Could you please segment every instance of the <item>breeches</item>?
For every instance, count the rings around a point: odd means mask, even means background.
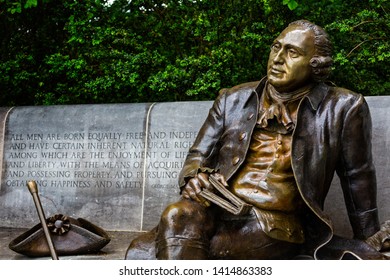
[[[244,216],[234,216],[217,207],[212,206],[207,208],[194,201],[183,199],[167,207],[162,214],[157,233],[156,244],[157,258],[160,259],[290,259],[299,254],[299,245],[274,239],[265,234],[255,214],[252,212]]]

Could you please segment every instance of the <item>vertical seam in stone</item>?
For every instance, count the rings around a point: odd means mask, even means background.
[[[0,189],[1,191],[2,184],[3,170],[4,172],[3,164],[4,152],[5,138],[6,130],[6,126],[8,119],[9,114],[14,108],[15,107],[11,107],[5,114],[4,119],[4,121],[1,128],[0,129],[0,142],[2,146],[0,148],[0,169],[1,167],[0,174]]]
[[[144,156],[143,161],[144,163],[143,168],[142,195],[141,214],[141,218],[140,231],[143,231],[144,212],[145,196],[146,181],[147,163],[148,142],[149,137],[150,119],[151,112],[153,108],[156,103],[152,103],[148,110],[146,118],[145,131],[145,141]]]

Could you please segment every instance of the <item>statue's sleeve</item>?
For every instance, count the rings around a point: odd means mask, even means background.
[[[192,178],[199,172],[213,172],[217,165],[217,159],[219,150],[218,145],[219,142],[224,129],[224,119],[226,95],[222,89],[210,110],[208,115],[200,130],[196,139],[192,147],[190,148],[179,176],[179,186],[183,187],[188,179]]]
[[[376,176],[372,156],[372,149],[371,145],[372,129],[371,118],[368,106],[363,96],[360,95],[346,113],[341,137],[342,139],[342,168],[338,172],[340,178],[349,217],[355,238],[364,239],[375,233],[379,228],[378,211],[376,197]]]

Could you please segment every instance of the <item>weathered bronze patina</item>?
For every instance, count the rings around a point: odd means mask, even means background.
[[[332,64],[331,45],[327,34],[322,28],[307,21],[301,20],[290,24],[272,43],[267,70],[267,76],[259,82],[251,82],[221,91],[189,152],[180,175],[181,200],[168,206],[161,216],[160,223],[155,229],[133,241],[128,248],[126,258],[159,259],[282,259],[299,258],[330,259],[352,258],[371,259],[386,259],[379,251],[384,237],[378,234],[380,230],[376,200],[376,177],[371,152],[371,120],[368,107],[362,95],[324,83],[330,72]],[[349,217],[355,238],[348,240],[334,235],[331,220],[322,210],[335,171],[340,178]],[[215,196],[223,196],[209,179],[211,175],[225,188],[244,205],[249,205],[248,211],[231,211],[232,205],[218,202],[212,197],[203,194],[213,192]]]

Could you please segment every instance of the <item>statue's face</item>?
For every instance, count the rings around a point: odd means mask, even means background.
[[[311,81],[311,66],[308,64],[315,53],[314,38],[314,33],[309,29],[299,26],[289,26],[276,38],[271,47],[267,69],[268,82],[273,85],[278,92],[290,92],[298,89],[310,83]]]

